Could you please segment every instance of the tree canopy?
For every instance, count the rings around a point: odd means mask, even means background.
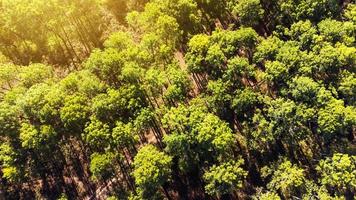
[[[0,0],[0,199],[124,199],[138,200],[147,199],[167,200],[190,199],[255,199],[268,200],[291,199],[355,199],[356,193],[356,74],[356,3],[351,0],[75,0]]]

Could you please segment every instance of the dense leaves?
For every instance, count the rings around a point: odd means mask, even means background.
[[[291,199],[354,199],[356,194],[355,154],[356,126],[356,77],[355,73],[356,59],[356,7],[354,1],[329,0],[84,0],[0,0],[0,199],[211,199],[259,199],[268,200]]]

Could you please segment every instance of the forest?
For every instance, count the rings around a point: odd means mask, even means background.
[[[0,0],[0,200],[246,200],[354,200],[356,194],[356,0]]]

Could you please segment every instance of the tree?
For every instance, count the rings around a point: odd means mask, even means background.
[[[226,194],[230,194],[234,191],[243,187],[243,183],[248,173],[240,166],[244,164],[244,159],[238,159],[240,160],[227,162],[216,166],[217,165],[212,166],[209,170],[204,173],[204,179],[206,183],[205,188],[206,193],[210,195],[216,196],[220,197]]]
[[[312,79],[308,77],[295,77],[290,84],[291,93],[294,99],[298,101],[310,103],[313,105],[316,100],[317,95],[319,88],[319,84],[317,83]]]
[[[167,78],[167,82],[170,84],[167,88],[163,95],[164,99],[166,99],[175,102],[180,102],[184,100],[187,97],[191,87],[190,81],[186,72],[179,68],[179,67],[177,63],[170,65],[166,71]]]
[[[19,111],[17,107],[13,106],[10,105],[4,102],[1,102],[0,105],[0,137],[8,136],[12,137],[12,136],[16,135],[17,131],[18,131],[19,123],[20,123],[18,117]]]
[[[355,2],[350,0],[125,0],[0,0],[0,199],[19,199],[23,198],[54,199],[65,193],[70,199],[97,198],[113,196],[119,199],[225,199],[238,198],[265,199],[351,199],[355,196],[353,144],[356,136],[355,71],[356,62],[355,33]],[[63,177],[72,177],[70,185]],[[93,191],[99,188],[101,193]]]
[[[246,123],[242,124],[244,125],[244,130],[248,133],[247,136],[247,147],[250,149],[257,150],[262,152],[266,151],[266,150],[270,144],[274,144],[275,143],[277,138],[278,138],[272,130],[273,127],[263,114],[262,110],[258,109],[257,108],[251,120],[251,124]]]
[[[145,5],[148,1],[149,0],[128,0],[127,3],[128,8],[131,10],[139,10],[139,11],[143,10],[143,9]]]
[[[150,145],[146,145],[140,149],[137,155],[135,156],[133,166],[134,164],[134,170],[133,175],[138,188],[137,189],[140,196],[144,199],[152,199],[157,195],[159,188],[163,186],[170,178],[171,170],[172,159],[170,156],[166,155],[162,152],[158,151],[154,146]]]
[[[355,13],[356,9],[356,5],[354,3],[350,3],[349,5],[348,3],[346,10],[344,14],[346,18],[350,21],[355,23],[356,21],[356,13],[355,15],[356,11]]]
[[[235,142],[235,137],[228,124],[215,115],[207,112],[207,109],[202,99],[195,99],[189,107],[181,105],[176,108],[174,107],[169,110],[163,117],[162,122],[164,126],[170,130],[170,134],[164,136],[163,141],[166,146],[165,150],[169,155],[173,156],[174,160],[177,161],[178,167],[183,171],[188,173],[198,170],[204,162],[221,161],[225,160],[231,157],[231,152],[233,149]]]
[[[106,82],[107,83],[112,86],[119,86],[120,81],[119,78],[121,74],[121,71],[125,61],[125,59],[124,61],[125,55],[121,52],[112,48],[108,48],[110,49],[105,49],[104,51],[100,50],[97,50],[93,51],[88,59],[85,64],[86,68],[92,72],[94,74],[101,80]]]
[[[345,104],[340,100],[334,100],[327,103],[327,105],[323,108],[321,108],[318,112],[318,129],[319,133],[323,134],[327,139],[331,139],[337,135],[339,134],[344,135],[348,133],[346,132],[345,131],[347,125],[344,120],[345,108],[343,104]]]
[[[213,79],[217,79],[222,76],[222,73],[225,68],[228,59],[229,59],[236,55],[240,55],[242,57],[247,57],[248,59],[252,59],[252,55],[259,41],[259,37],[255,30],[251,28],[245,28],[243,27],[235,31],[225,30],[219,29],[213,32],[211,36],[203,35],[200,34],[195,36],[189,41],[188,46],[188,52],[185,57],[187,61],[187,65],[189,70],[194,73],[206,73],[212,77]]]
[[[202,17],[200,12],[199,11],[197,2],[193,0],[180,0],[176,1],[168,0],[159,1],[155,0],[154,2],[162,11],[162,12],[175,18],[180,28],[183,32],[183,38],[188,37],[192,34],[198,33],[202,28],[200,23],[202,23]]]
[[[18,77],[19,75],[20,67],[16,65],[10,64],[0,64],[0,85],[3,90],[8,90],[12,88],[15,84],[15,81],[20,78]]]
[[[305,20],[307,21],[299,21],[293,24],[287,34],[294,40],[300,42],[299,47],[300,45],[302,49],[306,49],[308,50],[312,48],[315,43],[317,39],[317,30],[309,20]]]
[[[21,125],[20,134],[20,138],[22,147],[28,149],[39,150],[44,147],[48,147],[54,140],[54,137],[57,135],[55,131],[52,126],[48,125],[43,125],[39,127],[35,127],[34,125],[27,123],[22,123]]]
[[[248,79],[254,77],[255,75],[255,69],[253,65],[250,65],[248,59],[243,57],[235,57],[230,59],[229,59],[227,64],[227,68],[224,73],[223,78],[223,80],[227,81],[231,81],[230,82],[237,85],[236,81],[242,83],[242,79],[244,78]]]
[[[296,21],[306,19],[310,19],[314,21],[318,21],[321,19],[328,17],[336,16],[338,14],[340,8],[336,0],[329,1],[321,0],[314,1],[306,0],[296,1],[290,0],[292,1],[276,1],[278,7],[282,14],[280,17],[287,17],[291,19],[289,20]]]
[[[200,73],[204,72],[204,65],[203,63],[208,50],[209,44],[209,36],[202,34],[198,34],[191,38],[188,44],[188,52],[185,57],[189,71],[193,73]]]
[[[52,124],[56,124],[56,120],[60,120],[59,113],[59,109],[62,105],[64,96],[64,93],[52,83],[40,83],[36,84],[27,90],[24,94],[17,97],[18,99],[16,102],[17,106],[19,106],[21,112],[26,119],[36,123]]]
[[[278,53],[280,48],[283,44],[283,41],[279,39],[280,38],[273,36],[271,36],[263,40],[258,44],[256,48],[256,52],[254,54],[254,61],[258,63],[263,61],[266,60],[272,61],[275,60],[276,56]]]
[[[229,128],[228,124],[219,119],[218,117],[212,114],[207,114],[204,120],[199,124],[197,126],[195,130],[192,131],[197,132],[196,138],[199,143],[203,149],[206,149],[206,151],[216,151],[222,155],[229,154],[229,150],[233,147],[235,140],[234,136],[231,129]]]
[[[355,102],[355,97],[356,96],[352,95],[356,93],[356,79],[355,75],[351,73],[346,72],[342,74],[342,78],[340,82],[340,84],[338,90],[341,94],[346,103],[353,105],[352,101],[353,102]]]
[[[212,110],[219,115],[222,115],[227,112],[232,97],[229,93],[230,87],[230,82],[224,82],[220,79],[216,81],[209,81],[208,83],[206,93],[207,91],[207,97],[206,97],[208,104],[208,105],[211,109]]]
[[[91,146],[96,149],[104,149],[107,147],[109,147],[112,142],[111,137],[111,132],[110,127],[106,124],[100,121],[94,117],[90,118],[90,123],[87,124],[82,135],[83,140],[86,142]]]
[[[259,94],[256,92],[255,92],[249,88],[246,88],[242,90],[237,90],[235,93],[235,95],[232,101],[232,108],[234,109],[238,116],[245,116],[245,117],[249,116],[250,112],[248,111],[252,111],[257,104],[259,103],[259,98],[258,100]]]
[[[271,168],[266,167],[262,169],[262,175],[263,177],[267,177],[271,175],[271,180],[268,184],[267,187],[275,191],[279,191],[287,198],[291,196],[294,192],[298,191],[297,189],[304,186],[302,185],[305,183],[305,179],[304,170],[293,164],[289,161],[287,159],[283,159],[278,165]]]
[[[93,153],[90,157],[90,172],[92,173],[92,177],[97,180],[104,179],[104,180],[112,176],[114,172],[114,168],[113,163],[116,155],[110,152],[107,152],[102,154],[98,153]]]
[[[290,74],[289,73],[289,67],[282,63],[278,61],[272,61],[274,62],[268,61],[270,62],[266,62],[265,68],[266,67],[265,75],[265,79],[269,81],[277,86],[285,82]]]
[[[142,91],[137,86],[133,85],[129,85],[127,86],[123,86],[116,90],[111,88],[107,90],[107,93],[100,94],[96,96],[96,97],[92,99],[92,107],[91,109],[96,118],[100,119],[101,121],[113,123],[119,119],[124,122],[130,120],[128,119],[134,117],[134,114],[147,105]]]
[[[341,42],[347,45],[348,46],[352,44],[355,40],[354,38],[355,34],[353,32],[354,28],[351,22],[342,22],[335,20],[330,19],[326,19],[318,23],[318,29],[321,35],[325,41],[332,42],[332,43]]]
[[[279,200],[281,199],[279,195],[273,192],[267,191],[267,192],[259,194],[256,198],[256,200]]]
[[[109,10],[115,15],[118,21],[124,24],[125,22],[125,18],[128,12],[128,8],[129,9],[127,4],[128,4],[126,0],[104,0],[103,3],[107,8]],[[131,2],[133,1],[128,1]]]
[[[90,107],[86,104],[88,104],[88,99],[85,97],[81,95],[70,95],[72,96],[67,96],[64,101],[64,104],[60,111],[60,117],[66,128],[70,130],[71,129],[75,129],[70,131],[82,131],[87,121],[89,121]]]
[[[134,146],[136,142],[136,139],[134,133],[134,128],[132,124],[131,123],[127,124],[121,123],[123,122],[118,121],[115,128],[113,128],[112,132],[112,136],[115,143],[118,147],[123,148],[131,148],[131,146]]]
[[[320,161],[318,167],[315,169],[320,173],[321,177],[320,182],[327,187],[331,187],[337,190],[341,195],[342,193],[346,194],[347,192],[354,191],[356,187],[356,156],[352,156],[345,154],[340,153],[336,153],[332,156]]]
[[[95,75],[91,73],[87,70],[81,70],[81,71],[70,73],[69,75],[59,81],[58,86],[63,92],[64,93],[70,95],[76,94],[80,94],[89,97],[87,98],[92,98],[99,94],[99,93],[103,93],[105,91],[106,85],[98,79]]]
[[[1,24],[2,30],[0,33],[2,39],[0,41],[1,47],[6,46],[9,48],[1,48],[2,52],[15,63],[25,65],[38,62],[47,62],[60,65],[68,65],[72,64],[76,66],[94,47],[101,47],[103,33],[110,29],[110,19],[112,18],[105,13],[99,2],[94,0],[82,1],[77,0],[73,1],[68,1],[50,0],[46,3],[41,0],[29,1],[31,0],[19,1],[4,0],[2,3]],[[105,24],[105,26],[100,26],[100,24]]]
[[[237,4],[235,5],[233,5],[232,11],[235,15],[239,16],[239,19],[242,24],[248,26],[253,26],[257,24],[258,24],[259,20],[263,18],[264,11],[261,6],[260,1],[261,0],[239,0]]]
[[[18,153],[14,148],[9,142],[3,142],[0,146],[0,163],[2,167],[2,177],[4,178],[8,181],[12,183],[19,183],[24,174],[22,170],[21,169],[21,163],[19,163],[18,158],[19,158]]]
[[[25,87],[29,88],[34,85],[40,83],[44,82],[49,79],[53,78],[54,76],[53,68],[51,66],[47,66],[42,64],[34,64],[24,67],[22,67],[20,71],[19,76],[21,82]]]

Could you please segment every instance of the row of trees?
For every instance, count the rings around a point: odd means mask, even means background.
[[[0,59],[0,142],[0,188],[8,199],[30,199],[34,198],[61,199],[106,198],[115,199],[247,199],[251,197],[257,199],[353,199],[356,192],[356,159],[354,146],[356,117],[355,100],[356,27],[355,4],[347,1],[306,0],[290,1],[237,0],[219,1],[196,0],[64,1],[4,1],[0,3],[1,13],[0,50],[3,55]]]

